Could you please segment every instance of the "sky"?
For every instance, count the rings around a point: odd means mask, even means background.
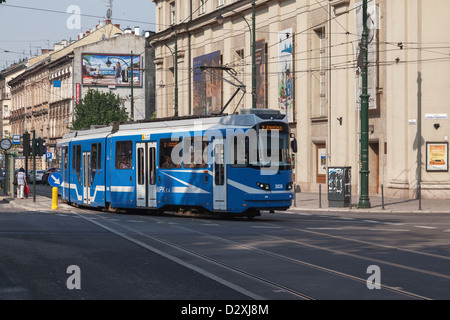
[[[0,5],[0,70],[24,58],[30,58],[30,52],[33,56],[42,49],[53,48],[54,44],[63,40],[76,40],[80,33],[95,27],[100,22],[104,22],[110,0],[7,0],[7,2]],[[112,0],[112,23],[121,25],[122,30],[128,27],[134,29],[137,25],[142,32],[146,30],[155,31],[155,3],[151,0]],[[73,14],[79,12],[79,17]]]

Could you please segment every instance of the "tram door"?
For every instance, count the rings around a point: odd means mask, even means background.
[[[214,140],[213,145],[213,155],[214,159],[213,164],[213,209],[220,211],[227,211],[227,203],[226,176],[225,153],[225,145],[223,140]]]
[[[83,152],[83,183],[82,181],[83,189],[83,204],[85,205],[89,205],[90,203],[90,196],[91,176],[91,153],[89,152]]]
[[[151,207],[156,208],[157,205],[156,200],[156,142],[149,142],[147,143],[137,143],[136,148],[136,178],[137,206],[140,207]]]

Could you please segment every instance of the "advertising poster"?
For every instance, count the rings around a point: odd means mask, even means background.
[[[113,85],[116,86],[131,86],[131,79],[133,79],[133,86],[141,86],[140,57],[139,55],[133,55],[133,76],[131,76],[131,55],[103,54],[82,54],[82,85],[107,86]]]
[[[256,108],[267,108],[266,101],[266,73],[265,66],[266,68],[265,55],[265,39],[261,39],[256,41],[255,46],[255,54],[256,76]]]
[[[448,171],[448,142],[427,142],[427,166],[426,171]]]
[[[278,33],[278,55],[279,59],[278,64],[278,97],[279,107],[282,113],[287,114],[289,122],[293,122],[294,86],[293,83],[293,64],[292,33],[292,29],[286,29]]]
[[[193,102],[193,111],[194,115],[208,115],[214,113],[219,113],[222,107],[222,76],[223,72],[224,71],[212,68],[203,70],[197,67],[204,66],[208,66],[217,67],[221,65],[220,58],[220,50],[212,53],[196,57],[193,60],[193,89],[194,93]]]

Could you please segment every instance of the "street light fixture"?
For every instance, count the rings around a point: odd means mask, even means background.
[[[251,37],[252,64],[252,108],[256,108],[256,103],[257,99],[256,94],[256,68],[255,61],[256,53],[255,46],[256,40],[255,35],[256,31],[255,22],[255,0],[252,0],[252,27],[246,18],[240,13],[230,9],[225,9],[221,11],[230,11],[242,17],[246,23],[249,29]],[[219,24],[223,24],[224,19],[220,11],[216,19]]]
[[[133,91],[134,83],[133,72],[134,74],[133,65],[133,51],[131,51],[131,94],[130,98],[131,98],[130,104],[131,103],[130,109],[131,107],[131,120],[134,121],[134,95]],[[108,57],[106,64],[108,68],[112,65],[112,62],[110,61],[110,57]],[[124,60],[118,57],[113,57],[124,62],[127,66],[127,68],[130,68],[130,65]]]

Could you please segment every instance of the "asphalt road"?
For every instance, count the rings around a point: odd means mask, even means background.
[[[431,299],[446,300],[450,298],[450,215],[379,215],[375,216],[344,213],[315,214],[311,213],[266,213],[252,221],[241,219],[217,219],[205,217],[185,217],[134,212],[115,214],[78,208],[53,211],[28,211],[25,207],[0,205],[0,299],[86,299],[214,301],[268,300],[272,301],[289,300],[404,300]],[[68,288],[78,284],[81,288]]]

